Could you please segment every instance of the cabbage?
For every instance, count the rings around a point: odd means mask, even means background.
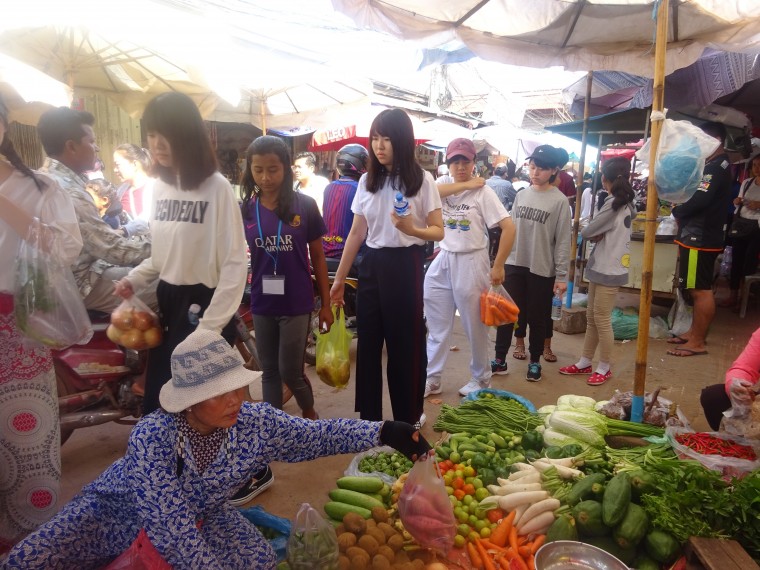
[[[557,405],[560,409],[584,409],[593,410],[596,403],[594,399],[589,397],[576,395],[563,395],[558,398]]]
[[[545,405],[538,409],[537,412],[539,415],[544,416],[551,414],[558,407],[554,405]]]
[[[604,437],[607,433],[607,427],[605,419],[595,411],[571,411],[557,410],[548,417],[548,427],[565,435],[570,436],[593,446],[601,447],[605,445]]]
[[[544,446],[555,446],[562,447],[566,445],[576,444],[581,446],[584,450],[588,448],[589,444],[557,431],[550,428],[544,430],[543,436],[544,438]]]
[[[599,413],[601,413],[602,408],[608,404],[610,400],[605,401],[598,401],[594,407],[594,410]]]

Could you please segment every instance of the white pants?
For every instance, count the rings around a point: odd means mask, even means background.
[[[488,328],[480,319],[480,294],[490,286],[490,267],[488,253],[486,249],[476,252],[454,253],[442,249],[427,271],[424,286],[424,308],[428,326],[427,349],[428,362],[427,378],[439,385],[450,347],[449,343],[455,316],[455,310],[459,311],[463,328],[471,347],[471,357],[470,368],[472,379],[487,382],[492,375],[488,353]]]

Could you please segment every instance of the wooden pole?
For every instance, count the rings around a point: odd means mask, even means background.
[[[266,120],[265,107],[265,103],[263,97],[260,101],[260,110],[261,124],[262,134],[265,135],[267,134]]]
[[[632,421],[641,422],[643,418],[650,316],[652,297],[653,267],[655,240],[657,227],[658,197],[655,181],[655,161],[662,128],[662,120],[651,121],[650,154],[643,258],[636,362],[631,417]],[[657,13],[655,56],[652,113],[664,111],[664,90],[669,4],[669,0],[661,0]]]
[[[576,181],[576,192],[575,211],[573,225],[573,231],[571,243],[570,265],[567,283],[568,287],[566,303],[567,308],[572,308],[572,297],[576,275],[576,267],[580,272],[580,261],[576,259],[578,246],[579,224],[583,190],[582,186],[585,167],[585,158],[587,141],[588,125],[590,110],[590,102],[593,80],[593,71],[587,72],[587,87],[584,108],[584,118],[582,131],[581,152],[579,159],[579,168],[578,177]]]

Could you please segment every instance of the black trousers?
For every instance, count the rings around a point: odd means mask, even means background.
[[[700,401],[706,419],[713,431],[718,431],[723,417],[723,412],[731,408],[731,401],[725,390],[725,384],[721,383],[705,387],[701,392]]]
[[[551,323],[551,301],[553,294],[555,278],[536,275],[531,273],[528,268],[519,266],[505,265],[505,288],[520,309],[520,319],[524,319],[528,329],[530,361],[537,362],[543,352],[544,341],[547,336],[547,323]],[[505,360],[507,352],[511,344],[515,325],[507,324],[497,328],[497,333],[495,347],[495,355],[497,359]]]
[[[157,300],[164,337],[161,345],[149,351],[142,413],[147,414],[159,408],[159,396],[161,388],[171,377],[170,359],[173,350],[197,328],[188,321],[188,311],[191,304],[198,304],[201,308],[201,318],[210,303],[215,290],[202,284],[176,286],[160,280],[157,289]],[[236,333],[234,324],[231,320],[222,331],[222,336],[231,344],[235,343]]]
[[[359,282],[357,300],[357,330],[358,336],[355,411],[359,412],[361,419],[376,421],[383,420],[382,402],[383,398],[382,355],[384,343],[387,351],[387,364],[386,375],[394,420],[415,423],[422,413],[427,363],[425,329],[423,313],[423,272],[424,250],[420,245],[401,248],[368,249],[359,268]]]
[[[760,227],[748,236],[733,238],[731,239],[732,251],[732,261],[730,277],[730,289],[736,291],[739,289],[741,281],[746,275],[752,275],[756,272],[758,265],[758,256],[760,253]]]

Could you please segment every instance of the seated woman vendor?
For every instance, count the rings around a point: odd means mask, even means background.
[[[745,406],[751,406],[760,388],[757,381],[760,377],[760,327],[753,334],[745,348],[725,374],[725,383],[708,386],[702,390],[700,401],[706,418],[712,429],[718,431],[723,416],[723,412],[732,407],[732,402]]]
[[[0,563],[0,568],[27,569],[102,568],[129,547],[142,528],[163,558],[175,569],[274,569],[277,556],[261,533],[227,502],[260,469],[273,461],[300,462],[330,455],[360,452],[381,444],[391,445],[412,460],[427,455],[431,447],[410,424],[395,421],[375,422],[351,419],[306,420],[289,415],[267,404],[242,401],[245,389],[252,381],[260,381],[260,373],[246,370],[239,356],[218,333],[199,329],[178,345],[171,357],[172,379],[160,390],[161,409],[142,418],[132,431],[125,454],[61,510],[57,516],[16,545]]]

